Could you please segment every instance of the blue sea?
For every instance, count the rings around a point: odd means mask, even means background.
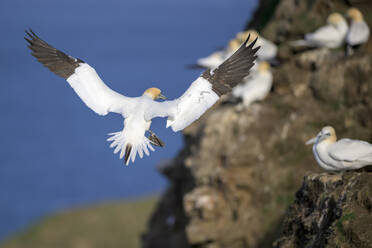
[[[158,148],[149,156],[126,167],[109,146],[107,133],[122,130],[123,122],[121,116],[114,114],[99,116],[86,107],[66,82],[43,67],[30,54],[23,37],[25,28],[31,28],[42,38],[57,48],[90,64],[111,88],[128,96],[139,96],[147,87],[156,86],[170,99],[178,97],[202,71],[186,69],[198,59],[223,46],[239,31],[243,28],[257,4],[255,0],[136,0],[130,1],[108,0],[104,1],[92,0],[88,1],[70,0],[59,1],[45,0],[0,0],[0,7],[0,107],[0,241],[19,232],[43,216],[72,207],[113,200],[131,198],[158,193],[165,189],[167,181],[157,172],[156,166],[174,157],[183,145],[182,135],[165,128],[165,119],[158,119],[153,122],[152,130],[167,143],[165,148]]]

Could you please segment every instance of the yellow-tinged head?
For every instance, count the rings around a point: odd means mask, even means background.
[[[331,126],[326,126],[322,128],[322,129],[317,135],[317,136],[307,141],[306,144],[311,144],[324,142],[331,143],[335,143],[337,139],[336,133],[334,128]]]
[[[228,49],[230,52],[234,52],[235,51],[240,47],[241,43],[238,39],[232,39],[234,40],[230,40],[228,45]]]
[[[153,87],[154,88],[149,88],[142,94],[145,95],[150,96],[153,100],[160,99],[166,99],[166,97],[161,94],[161,90],[157,88]]]
[[[248,37],[249,33],[250,35],[250,37],[248,43],[252,42],[255,39],[259,36],[258,32],[255,30],[249,30],[240,32],[236,35],[236,39],[241,43],[245,42]]]
[[[345,21],[344,17],[342,15],[338,13],[333,13],[328,16],[327,23],[330,24],[335,25],[340,24],[340,23]]]
[[[346,16],[352,20],[353,21],[363,21],[363,16],[360,10],[356,8],[349,8],[347,12]]]
[[[322,140],[328,142],[332,143],[336,142],[337,138],[335,130],[332,126],[325,126],[327,127],[323,127],[321,133],[322,138],[323,136]]]
[[[263,61],[259,63],[258,67],[258,71],[260,72],[264,72],[269,71],[271,67],[269,63],[265,61]]]

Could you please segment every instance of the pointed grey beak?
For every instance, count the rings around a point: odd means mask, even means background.
[[[167,99],[164,95],[160,94],[159,94],[157,98],[158,99],[166,100]]]
[[[316,137],[318,136],[314,137],[309,140],[305,143],[307,145],[314,144],[317,140],[318,137]]]

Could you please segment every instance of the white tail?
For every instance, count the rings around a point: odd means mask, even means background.
[[[109,141],[113,141],[110,146],[110,148],[116,147],[114,150],[114,154],[118,153],[120,150],[120,159],[122,159],[125,154],[125,159],[124,161],[126,165],[128,165],[130,160],[134,162],[136,157],[137,151],[138,153],[140,158],[142,158],[144,153],[148,156],[149,156],[149,150],[154,151],[154,149],[151,145],[150,142],[147,137],[143,136],[141,137],[143,138],[135,142],[131,141],[132,142],[128,142],[128,139],[127,139],[124,131],[119,131],[121,132],[110,133],[111,137],[106,140]]]

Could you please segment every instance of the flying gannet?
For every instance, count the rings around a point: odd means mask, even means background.
[[[254,101],[263,100],[269,93],[272,86],[273,78],[272,73],[270,69],[270,64],[264,61],[258,63],[258,67],[257,71],[253,71],[251,75],[243,79],[243,83],[240,84],[235,87],[232,92],[232,95],[237,98],[241,98],[243,102],[243,106],[247,107],[251,105]]]
[[[250,41],[252,41],[256,38],[258,37],[256,45],[261,47],[257,53],[258,60],[263,61],[272,61],[276,58],[277,52],[277,47],[274,43],[267,39],[263,37],[255,30],[249,30],[247,31],[239,32],[236,37],[240,44],[241,43],[245,41],[250,34]]]
[[[169,101],[157,102],[156,99],[164,98],[159,88],[149,88],[140,97],[128,97],[111,90],[101,79],[94,69],[82,60],[68,55],[56,49],[41,39],[30,29],[25,38],[28,43],[34,57],[51,71],[67,80],[70,85],[86,105],[99,115],[105,115],[110,112],[121,114],[124,119],[124,130],[112,134],[108,141],[113,141],[110,147],[115,147],[114,153],[120,152],[120,158],[124,158],[126,166],[130,161],[134,162],[137,152],[142,159],[144,153],[149,156],[149,150],[155,151],[151,145],[163,146],[163,144],[150,129],[152,119],[156,117],[168,117],[166,127],[170,126],[175,133],[185,128],[196,120],[218,100],[220,96],[229,92],[249,74],[250,69],[253,65],[256,58],[255,54],[260,47],[254,48],[255,42],[248,44],[248,38],[236,52],[216,69],[208,69],[201,74],[179,98]],[[145,135],[147,130],[150,134],[149,139]]]
[[[306,142],[306,144],[313,144],[312,151],[313,149],[314,156],[319,166],[326,170],[331,171],[338,171],[358,169],[368,165],[372,165],[372,144],[364,141],[348,139],[342,139],[338,141],[336,135],[334,128],[330,126],[326,126],[313,138]]]
[[[292,42],[291,43],[292,46],[301,46],[316,47],[337,48],[343,45],[348,29],[347,23],[345,19],[341,14],[337,13],[333,13],[328,16],[327,25],[323,26],[319,28],[315,31],[311,33],[305,35],[305,39]]]
[[[368,41],[370,32],[369,26],[368,25],[364,20],[362,13],[356,8],[350,8],[347,12],[347,16],[350,20],[350,26],[346,36],[346,43],[350,46],[357,46],[362,44]]]

